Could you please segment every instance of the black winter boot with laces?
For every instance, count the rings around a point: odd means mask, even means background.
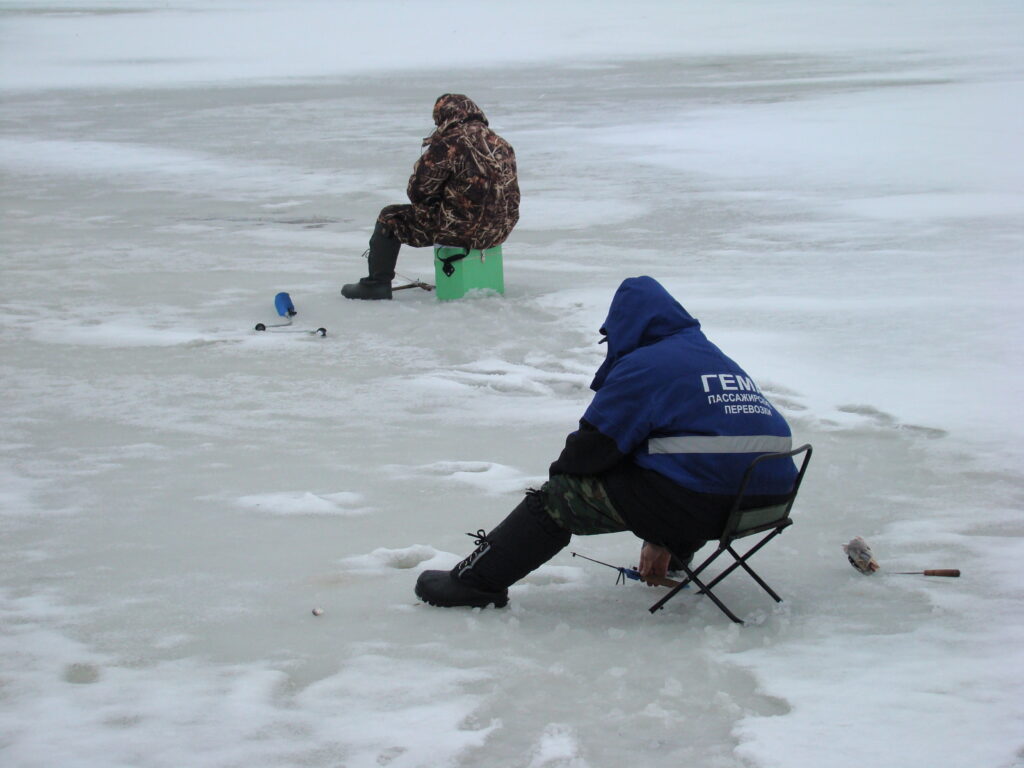
[[[369,250],[364,254],[368,260],[368,277],[362,278],[356,283],[343,285],[341,295],[350,299],[373,300],[389,300],[393,297],[391,284],[395,274],[394,270],[401,244],[383,225],[377,222],[369,243]]]
[[[489,534],[479,531],[474,536],[478,547],[450,571],[431,570],[420,573],[414,592],[423,601],[438,607],[486,607],[490,605],[503,608],[508,602],[508,587],[547,561],[568,544],[571,533],[560,528],[544,511],[542,494],[530,491],[524,500],[497,526]]]

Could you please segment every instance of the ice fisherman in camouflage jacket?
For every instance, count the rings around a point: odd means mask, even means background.
[[[424,248],[436,244],[475,249],[489,248],[504,242],[518,221],[520,197],[515,156],[512,146],[492,130],[482,110],[469,97],[459,94],[445,94],[438,98],[433,108],[434,132],[423,141],[425,151],[416,162],[407,187],[408,204],[389,205],[382,209],[369,242],[369,276],[342,288],[341,295],[351,299],[391,299],[391,283],[401,244]]]

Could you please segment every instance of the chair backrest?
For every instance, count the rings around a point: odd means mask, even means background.
[[[744,473],[739,490],[733,504],[720,541],[722,547],[728,546],[733,540],[774,528],[782,528],[791,524],[789,514],[795,500],[812,453],[812,445],[806,444],[787,452],[762,454],[753,460]],[[791,460],[802,452],[804,456],[791,489],[780,501],[772,505],[742,509],[747,487],[757,467],[764,462],[782,460]]]

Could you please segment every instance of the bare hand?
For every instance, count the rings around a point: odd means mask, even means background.
[[[641,550],[638,570],[643,580],[649,585],[655,585],[659,582],[654,579],[664,579],[667,575],[672,553],[666,548],[645,541]]]

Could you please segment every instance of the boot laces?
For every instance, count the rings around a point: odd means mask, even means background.
[[[474,543],[476,547],[474,551],[456,566],[454,570],[456,574],[461,574],[462,572],[471,568],[477,559],[490,549],[490,542],[484,529],[478,529],[477,533],[467,533],[467,535],[474,539]]]
[[[474,539],[474,543],[477,547],[485,543],[489,543],[487,537],[486,533],[484,529],[478,529],[477,533],[466,533],[466,535]]]

